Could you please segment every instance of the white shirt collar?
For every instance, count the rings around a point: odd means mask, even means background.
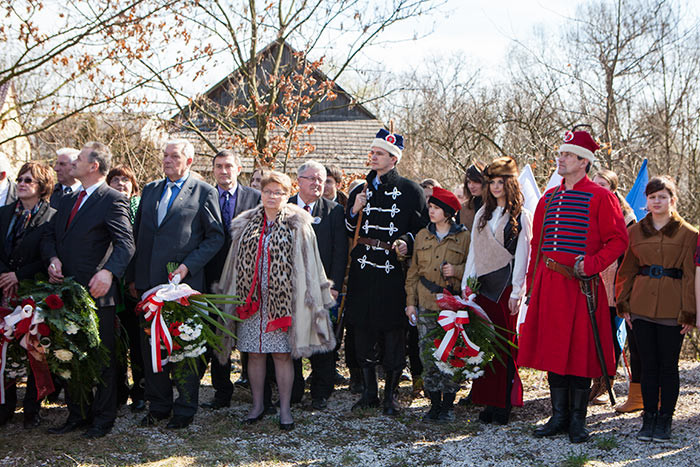
[[[307,204],[303,201],[300,195],[301,194],[297,194],[297,205],[303,209]],[[310,212],[313,212],[316,202],[317,201],[315,201],[310,204],[308,204],[308,205],[310,208]]]
[[[83,187],[83,189],[86,193],[86,194],[85,198],[89,197],[96,189],[104,183],[105,183],[105,180],[102,180],[88,187]]]
[[[76,181],[73,185],[69,185],[71,186],[61,184],[62,189],[65,193],[65,189],[67,188],[71,188],[71,192],[74,193],[79,192],[81,188],[81,183],[78,181]]]

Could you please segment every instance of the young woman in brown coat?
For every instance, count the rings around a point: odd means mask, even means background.
[[[642,427],[636,438],[645,441],[662,441],[670,439],[672,417],[679,394],[679,378],[678,363],[683,337],[696,325],[696,307],[694,286],[695,276],[695,265],[693,257],[697,241],[697,230],[681,218],[675,210],[677,199],[675,183],[666,176],[651,178],[646,189],[648,215],[638,223],[629,228],[629,246],[619,270],[616,285],[618,315],[625,318],[632,328],[640,354],[642,370],[641,385],[644,409]]]

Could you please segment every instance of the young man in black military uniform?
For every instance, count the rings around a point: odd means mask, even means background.
[[[384,401],[384,414],[394,415],[400,412],[395,393],[405,362],[405,342],[407,321],[405,315],[405,272],[399,259],[411,254],[415,234],[429,222],[423,191],[418,184],[399,175],[395,167],[402,157],[403,140],[401,136],[382,129],[377,134],[370,148],[370,165],[372,169],[366,178],[366,184],[360,185],[350,193],[346,210],[346,229],[353,235],[359,220],[359,239],[351,254],[346,309],[346,318],[356,331],[355,338],[357,357],[363,373],[363,392],[361,398],[352,408],[378,407],[379,403],[375,368],[381,358],[386,374]]]

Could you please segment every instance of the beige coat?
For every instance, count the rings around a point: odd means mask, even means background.
[[[292,293],[295,305],[292,316],[292,324],[289,330],[289,337],[293,358],[309,357],[313,354],[334,350],[336,342],[328,310],[335,303],[330,293],[331,281],[327,279],[320,257],[312,224],[313,220],[309,213],[295,205],[285,204],[283,208],[289,224],[294,233],[294,250],[292,283],[288,285]],[[242,231],[249,221],[261,207],[243,212],[232,221],[230,229],[233,241],[225,263],[220,281],[215,288],[221,293],[245,297],[248,291],[236,291],[237,266],[239,259],[238,250]],[[229,357],[233,342],[231,337],[223,336],[222,351],[216,354],[223,364]],[[235,307],[230,305],[225,308],[225,312],[235,316]],[[235,321],[227,320],[226,324],[229,329],[235,332]]]
[[[617,312],[621,316],[626,312],[650,318],[667,319],[675,319],[681,324],[695,324],[696,312],[694,284],[695,268],[693,256],[696,248],[698,231],[674,212],[671,220],[658,232],[653,225],[651,214],[629,228],[629,246],[618,272],[616,283],[616,294]],[[660,265],[665,268],[677,268],[683,270],[683,276],[680,280],[668,277],[655,278],[637,274],[640,266]]]
[[[435,301],[435,295],[426,288],[419,280],[420,275],[441,286],[447,286],[448,282],[441,276],[441,266],[444,261],[455,266],[455,277],[449,279],[449,285],[459,290],[469,248],[470,239],[469,230],[463,229],[449,234],[439,243],[436,236],[426,227],[417,233],[414,245],[414,250],[406,280],[405,286],[407,298],[406,302],[407,306],[420,306],[429,310],[438,310]],[[454,231],[458,226],[453,226]]]

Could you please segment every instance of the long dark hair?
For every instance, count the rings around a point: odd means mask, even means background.
[[[503,176],[504,184],[505,198],[506,200],[504,210],[510,214],[513,224],[513,232],[515,236],[519,231],[518,217],[522,211],[523,204],[524,200],[517,177],[511,176]],[[484,205],[484,213],[479,222],[478,228],[480,232],[492,217],[493,212],[498,205],[496,198],[492,195],[488,185],[491,180],[487,180],[485,192],[483,195]]]
[[[468,186],[469,181],[480,183],[482,187],[486,184],[483,176],[484,164],[478,161],[474,161],[472,165],[466,170],[463,182],[464,188],[464,195],[466,199],[466,206],[472,209],[476,209],[474,196],[471,193]],[[482,193],[482,200],[483,198],[483,191]]]

